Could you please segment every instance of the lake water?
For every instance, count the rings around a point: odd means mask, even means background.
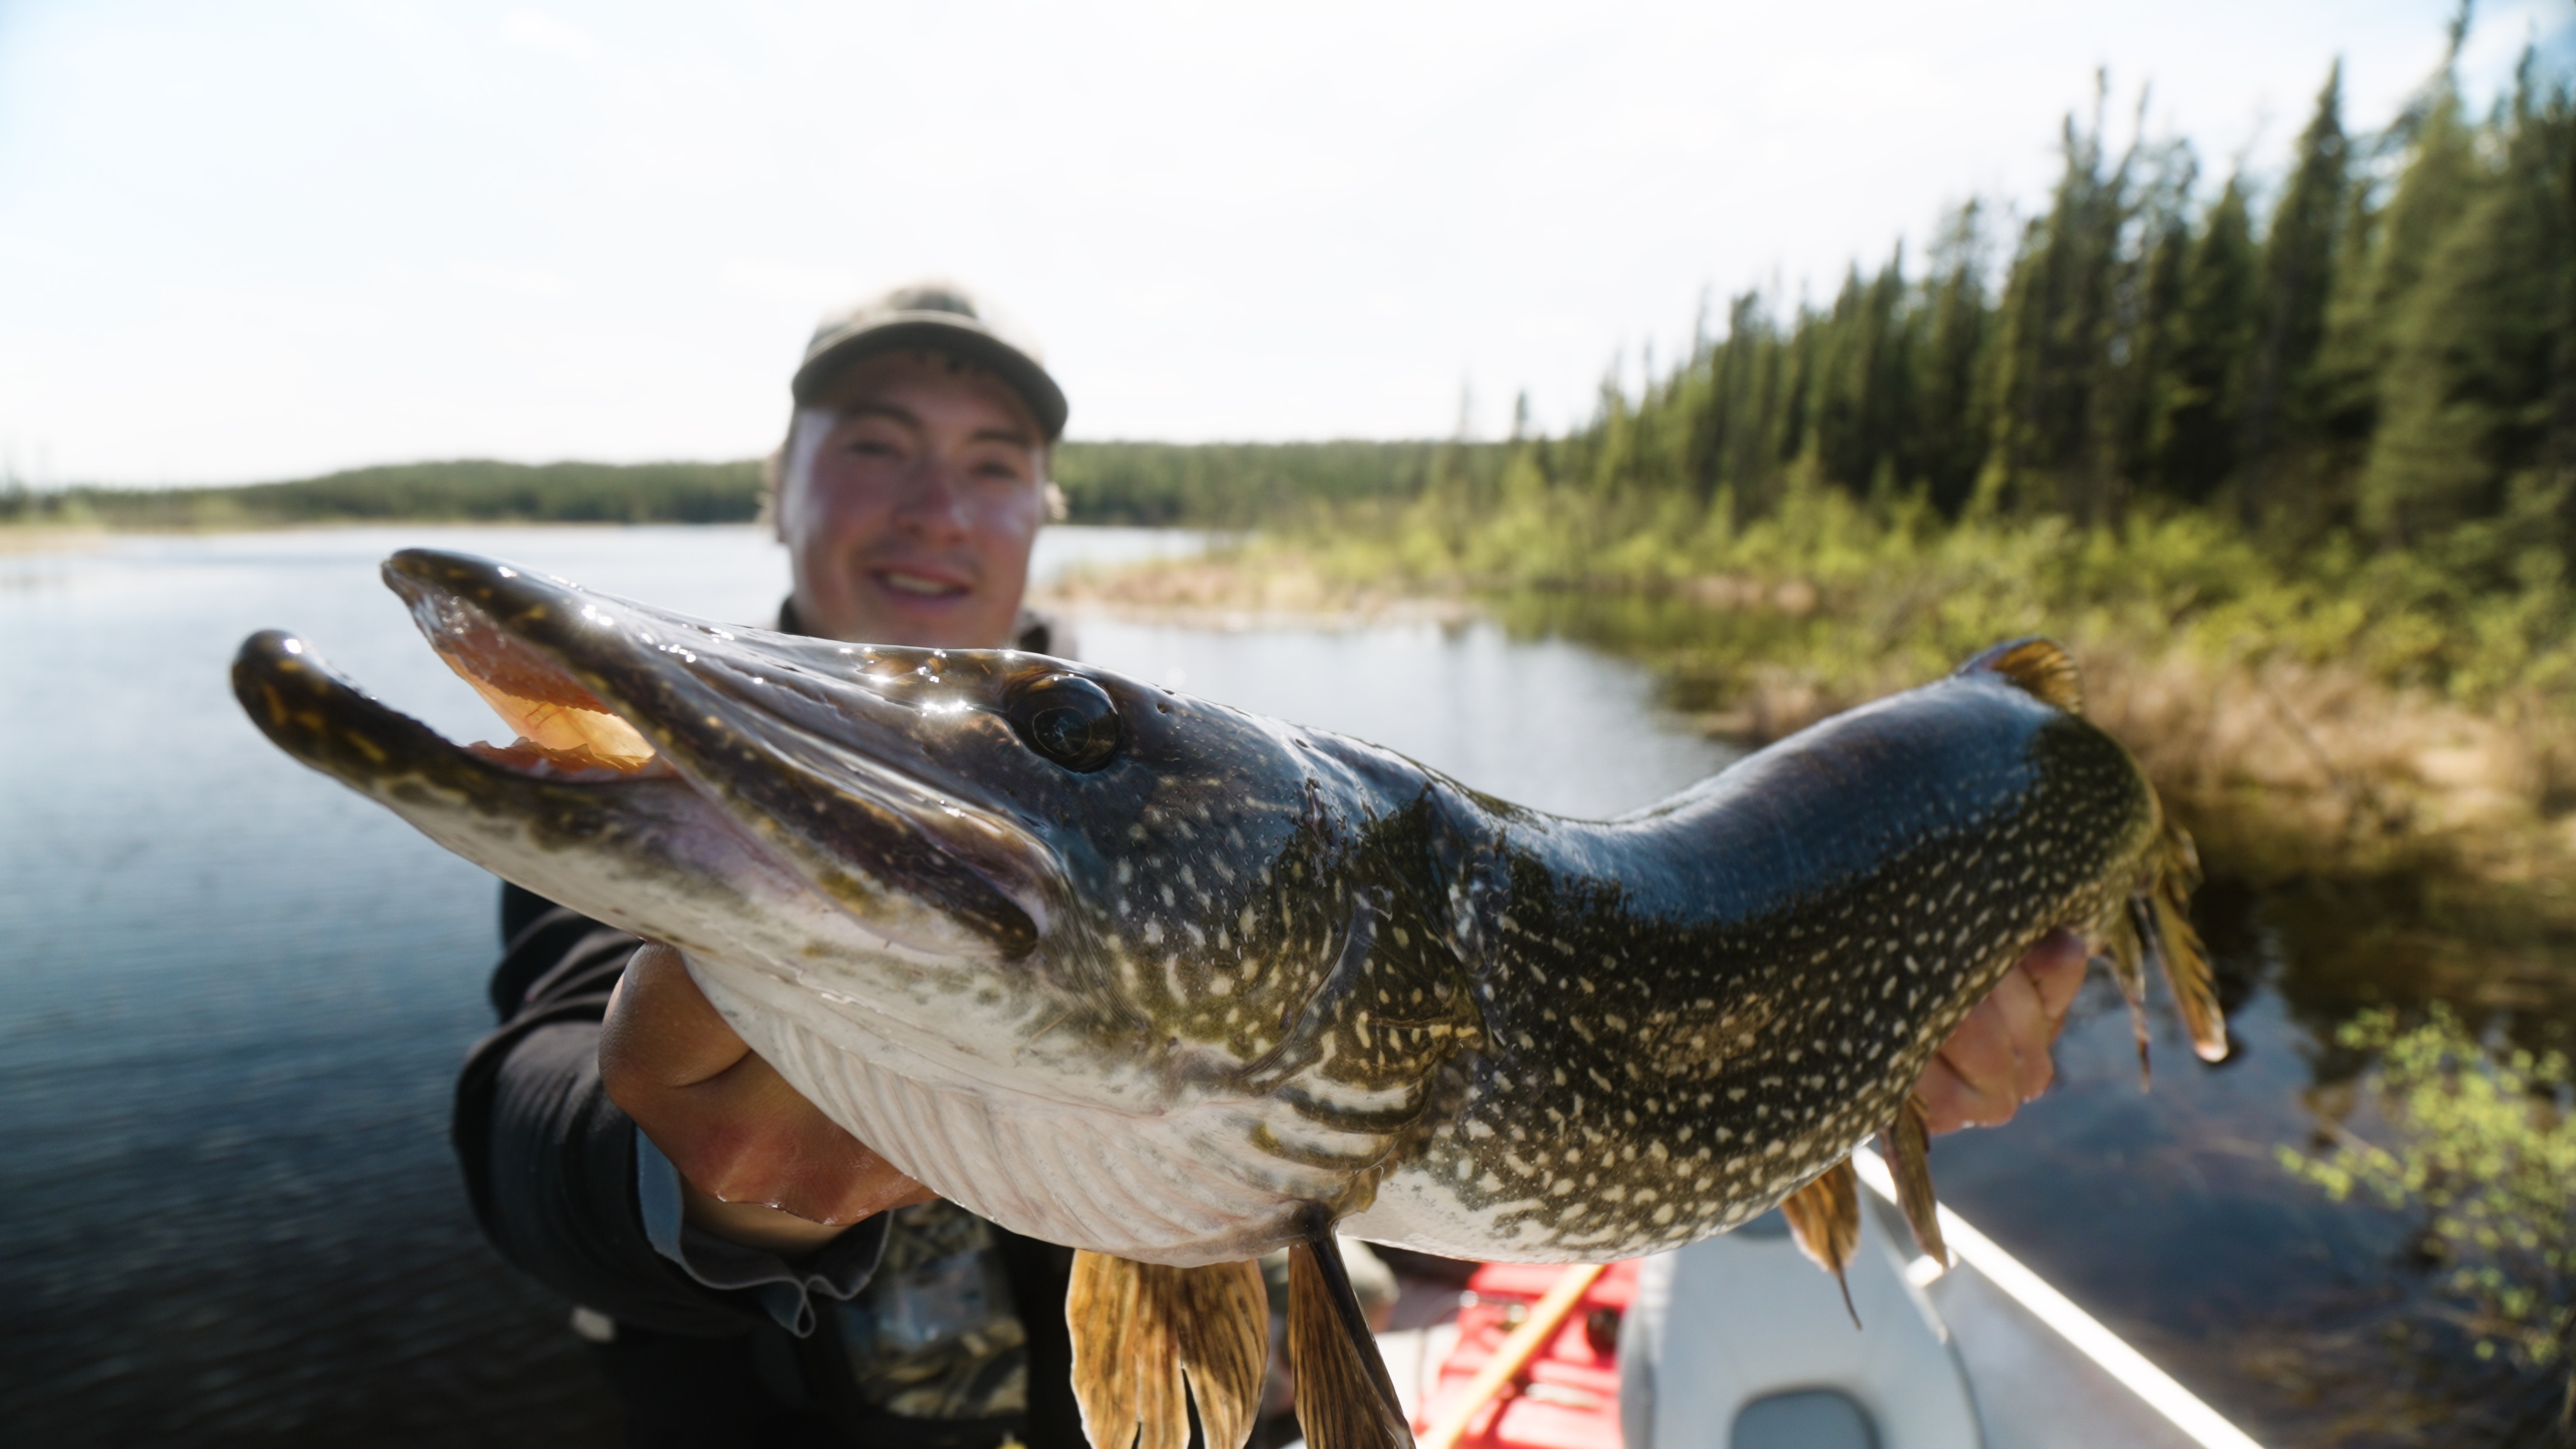
[[[785,590],[784,558],[751,528],[402,528],[115,540],[94,551],[0,556],[0,1438],[13,1443],[600,1443],[611,1417],[554,1300],[511,1275],[475,1235],[444,1143],[451,1076],[465,1046],[490,1025],[482,987],[496,949],[492,880],[265,744],[231,701],[224,670],[239,639],[259,627],[292,627],[371,690],[456,737],[485,738],[497,726],[420,641],[374,568],[395,547],[426,544],[481,551],[709,617],[762,622]],[[2105,987],[2090,989],[2059,1050],[2063,1084],[2007,1130],[1943,1138],[1935,1154],[1943,1196],[2219,1406],[2272,1443],[2341,1441],[2350,1396],[2388,1388],[2373,1356],[2336,1347],[2394,1312],[2387,1269],[2405,1224],[2361,1209],[2331,1207],[2284,1179],[2271,1150],[2304,1139],[2316,1030],[2348,1004],[2332,988],[2331,931],[2298,928],[2300,904],[2219,885],[2201,911],[2227,983],[2242,1049],[2226,1069],[2199,1069],[2170,1020],[2159,1021],[2157,1088],[2140,1095],[2124,1016]],[[1563,640],[1511,638],[1492,625],[1222,632],[1077,619],[1084,658],[1194,693],[1380,741],[1503,797],[1574,814],[1610,814],[1656,799],[1732,758],[1658,709],[1642,671]],[[1131,530],[1056,529],[1042,542],[1039,571],[1189,548],[1186,537]]]

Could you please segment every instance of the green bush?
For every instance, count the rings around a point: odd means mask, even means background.
[[[2482,1047],[2448,1011],[2437,1005],[2423,1024],[2403,1029],[2394,1012],[2367,1011],[2338,1029],[2339,1045],[2376,1056],[2369,1083],[2390,1133],[2387,1145],[2372,1142],[2338,1123],[2329,1127],[2336,1144],[2321,1157],[2283,1146],[2276,1151],[2285,1169],[2339,1202],[2358,1195],[2423,1217],[2421,1246],[2439,1265],[2443,1313],[2471,1333],[2476,1356],[2534,1370],[2564,1362],[2567,1315],[2576,1285],[2576,1117],[2569,1116],[2571,1075],[2563,1055]]]

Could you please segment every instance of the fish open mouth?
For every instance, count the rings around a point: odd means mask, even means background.
[[[451,593],[422,585],[388,568],[388,581],[404,594],[433,649],[517,735],[510,744],[470,744],[467,749],[497,765],[541,777],[609,779],[652,771],[672,773],[654,745],[634,726],[553,658],[500,628],[488,613]],[[499,565],[498,572],[513,576],[518,572]]]
[[[956,689],[932,698],[916,687],[925,650],[863,650],[713,625],[472,556],[411,549],[388,559],[382,571],[440,657],[492,708],[513,735],[507,743],[456,744],[340,680],[301,640],[272,631],[246,641],[234,666],[235,691],[255,722],[288,753],[391,805],[444,842],[506,876],[512,872],[422,819],[442,808],[516,820],[545,841],[598,841],[634,833],[637,814],[672,816],[671,791],[695,797],[698,816],[795,873],[869,927],[895,938],[967,936],[1006,956],[1034,946],[1062,877],[1051,851],[1015,822],[1007,802],[978,798],[931,778],[920,737],[927,727],[974,728],[972,700]]]

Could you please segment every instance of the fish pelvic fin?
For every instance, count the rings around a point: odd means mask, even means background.
[[[1780,1206],[1800,1249],[1813,1261],[1834,1275],[1855,1328],[1861,1325],[1849,1291],[1846,1269],[1858,1251],[1861,1227],[1857,1173],[1847,1156],[1782,1202]]]
[[[1258,1263],[1247,1261],[1186,1268],[1141,1263],[1107,1254],[1076,1251],[1066,1311],[1073,1349],[1073,1385],[1088,1440],[1095,1449],[1186,1449],[1190,1441],[1189,1402],[1194,1398],[1207,1449],[1243,1449],[1255,1424],[1268,1357],[1269,1309]]]
[[[1985,650],[1960,667],[1958,674],[1977,672],[1991,673],[2038,699],[2076,714],[2083,713],[2084,699],[2080,671],[2071,654],[2054,640],[2033,636],[2002,643]]]
[[[1952,1261],[1942,1234],[1929,1159],[1928,1109],[1919,1094],[1909,1092],[1885,1134],[1891,1171],[1897,1189],[1899,1202],[1919,1249],[1946,1269]]]
[[[2150,1025],[2145,1003],[2144,958],[2147,952],[2140,913],[2140,897],[2133,897],[2106,929],[2102,950],[2114,980],[2127,1007],[2137,1051],[2142,1091],[2151,1089],[2150,1050]]]
[[[2223,1061],[2229,1053],[2225,1019],[2217,998],[2212,966],[2205,947],[2189,920],[2189,898],[2203,878],[2196,847],[2187,831],[2167,817],[2157,849],[2155,878],[2150,886],[2132,899],[2131,913],[2147,946],[2159,960],[2197,1054],[2206,1062]]]
[[[1288,1347],[1295,1378],[1295,1407],[1300,1426],[1311,1449],[1413,1449],[1414,1436],[1345,1269],[1328,1215],[1319,1209],[1310,1212],[1304,1240],[1290,1245]]]

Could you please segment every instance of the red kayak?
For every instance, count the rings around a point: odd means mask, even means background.
[[[1621,1321],[1635,1293],[1638,1266],[1633,1260],[1602,1267],[1487,1263],[1473,1272],[1458,1315],[1458,1339],[1442,1365],[1414,1426],[1426,1449],[1621,1449],[1617,1347]]]

